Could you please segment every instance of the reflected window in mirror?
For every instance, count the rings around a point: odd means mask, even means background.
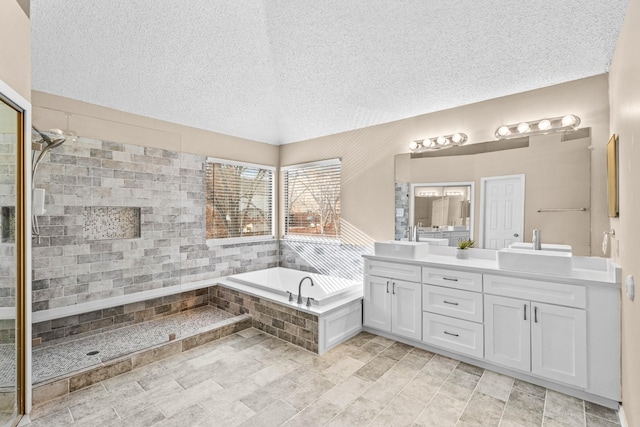
[[[461,240],[473,239],[473,204],[474,182],[455,182],[453,183],[411,183],[409,194],[409,224],[419,226],[421,240],[441,245],[455,246]]]

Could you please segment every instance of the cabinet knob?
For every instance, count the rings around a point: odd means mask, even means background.
[[[514,233],[514,235],[513,236],[517,238],[518,236],[519,238],[519,234],[518,233]]]

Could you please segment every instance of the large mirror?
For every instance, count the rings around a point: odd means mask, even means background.
[[[473,234],[472,206],[474,182],[461,182],[459,183],[414,183],[410,184],[409,224],[419,225],[420,239],[447,245],[456,245],[458,241],[470,239]]]
[[[396,239],[408,225],[416,225],[419,221],[427,228],[446,226],[448,231],[453,231],[463,225],[447,215],[436,219],[444,224],[434,224],[432,204],[430,220],[424,206],[429,204],[418,193],[425,195],[438,192],[437,187],[443,187],[443,191],[455,191],[448,185],[459,183],[472,183],[473,191],[469,199],[469,236],[478,243],[475,247],[500,248],[480,242],[485,233],[487,213],[482,211],[490,208],[492,204],[482,205],[486,182],[502,177],[523,176],[524,194],[523,225],[516,239],[526,242],[531,242],[532,229],[542,229],[542,242],[572,245],[574,255],[591,255],[591,141],[590,128],[577,131],[520,138],[514,142],[502,141],[482,143],[448,149],[435,154],[425,153],[418,155],[408,153],[397,155],[395,159],[396,181]],[[458,236],[449,239],[449,244],[456,245]]]

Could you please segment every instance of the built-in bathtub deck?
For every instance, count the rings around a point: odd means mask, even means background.
[[[234,333],[252,326],[252,318],[246,314],[237,316],[211,306],[204,306],[160,319],[134,325],[76,340],[34,349],[33,354],[33,396],[34,404],[38,404],[153,362]],[[169,334],[176,334],[175,340],[169,340]]]

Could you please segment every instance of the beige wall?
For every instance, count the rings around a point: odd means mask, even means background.
[[[181,151],[225,159],[241,161],[277,166],[279,150],[276,146],[199,129],[111,109],[33,90],[32,96],[33,114],[33,124],[41,130],[66,127],[66,112],[71,114],[69,127],[84,137],[130,144],[142,145],[176,151]]]
[[[494,140],[495,129],[502,124],[509,124],[572,113],[582,117],[582,127],[592,127],[591,172],[591,250],[594,255],[599,255],[602,232],[609,227],[606,215],[606,144],[609,134],[608,83],[606,74],[567,83],[394,122],[287,145],[281,147],[280,160],[282,165],[286,165],[341,156],[343,172],[342,216],[349,227],[350,235],[373,240],[394,239],[394,183],[396,175],[394,160],[395,154],[408,153],[408,144],[412,140],[452,133],[458,131],[467,133],[470,143]],[[399,179],[407,176],[406,171],[397,170]],[[454,168],[457,160],[451,159]]]
[[[614,241],[614,257],[623,269],[622,312],[621,324],[622,330],[622,392],[623,406],[629,426],[640,426],[640,295],[636,295],[635,301],[631,301],[626,297],[624,282],[627,275],[632,275],[636,282],[636,293],[640,292],[640,246],[636,240],[640,237],[640,200],[638,186],[640,179],[640,59],[638,53],[638,42],[640,38],[640,0],[631,0],[610,70],[610,78],[611,132],[619,136],[619,184],[620,214],[619,218],[611,220],[611,227],[615,229],[617,241]]]
[[[3,81],[28,101],[31,97],[31,52],[30,48],[31,36],[29,19],[20,6],[15,0],[1,0],[0,5],[0,47],[0,80]]]

